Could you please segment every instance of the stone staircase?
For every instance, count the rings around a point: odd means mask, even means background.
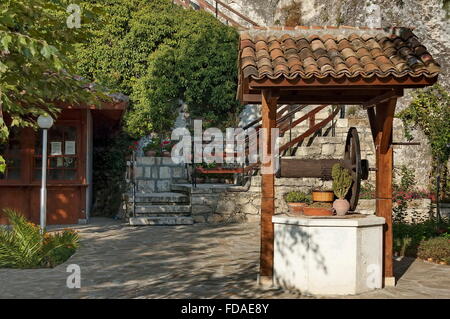
[[[187,174],[184,165],[174,164],[170,158],[148,157],[141,157],[137,159],[134,170],[134,180],[136,185],[135,206],[133,211],[132,205],[129,205],[128,213],[130,217],[129,224],[133,226],[144,225],[190,225],[194,223],[191,213],[190,197],[181,191],[172,191],[170,186],[174,183],[186,182]],[[130,193],[129,197],[131,200],[132,196]]]

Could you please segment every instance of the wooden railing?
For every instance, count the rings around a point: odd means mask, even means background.
[[[203,10],[213,14],[217,19],[221,18],[225,20],[225,24],[226,23],[238,28],[246,29],[246,27],[232,18],[220,9],[223,8],[232,13],[254,27],[260,26],[255,22],[249,18],[239,12],[228,5],[219,0],[213,0],[214,5],[205,0],[197,0],[193,1],[189,0],[173,0],[173,2],[182,6],[186,8],[192,7],[198,10]]]
[[[307,137],[318,131],[324,127],[331,121],[333,120],[340,111],[342,107],[343,106],[340,106],[335,109],[327,118],[316,124],[312,126],[306,131],[299,136],[293,139],[279,148],[280,153],[297,144],[301,142]],[[302,117],[304,121],[308,118],[312,118],[310,117],[315,115],[318,111],[317,112],[313,112],[317,109],[325,107],[326,106],[322,106],[317,108],[303,117]],[[311,120],[310,122],[310,126],[312,124]],[[299,122],[295,125],[297,125],[301,122]]]

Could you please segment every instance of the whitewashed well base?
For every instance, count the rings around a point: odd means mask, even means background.
[[[332,217],[324,218],[290,217],[283,215],[275,215],[273,219],[275,234],[274,257],[274,284],[285,289],[298,290],[303,294],[322,295],[340,295],[357,294],[382,287],[382,228],[385,221],[383,217],[369,216],[357,218],[346,218]]]

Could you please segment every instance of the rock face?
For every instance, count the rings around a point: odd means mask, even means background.
[[[330,25],[334,26],[341,25],[378,27],[398,26],[414,28],[414,32],[425,46],[429,49],[435,59],[441,64],[443,70],[440,82],[449,85],[450,67],[450,61],[447,57],[450,53],[450,1],[444,0],[345,0],[221,0],[263,26],[282,25],[288,23],[294,23],[298,25]]]
[[[342,25],[379,27],[398,26],[414,28],[414,32],[442,67],[442,72],[439,78],[439,83],[448,89],[450,88],[450,29],[450,0],[431,0],[427,1],[419,0],[341,0],[222,0],[263,26],[282,25]],[[413,131],[414,141],[420,142],[422,146],[405,146],[395,147],[395,166],[405,165],[414,169],[419,188],[427,188],[432,165],[429,146],[425,137],[421,131]],[[397,101],[397,111],[401,110],[408,106],[413,96],[413,90],[407,89],[404,96]],[[404,141],[402,122],[396,119],[394,125],[394,141]],[[356,117],[366,118],[366,114],[360,108],[356,108]],[[323,151],[332,156],[337,154],[332,154],[332,146],[325,146]],[[300,155],[315,155],[312,148],[307,150],[308,154],[297,154]]]

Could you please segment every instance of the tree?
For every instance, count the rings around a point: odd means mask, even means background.
[[[171,129],[177,113],[178,99],[184,100],[192,117],[201,117],[207,120],[210,125],[220,125],[230,120],[239,110],[240,106],[236,100],[238,33],[232,28],[224,25],[208,13],[184,9],[168,0],[96,0],[104,5],[107,15],[103,17],[102,27],[96,30],[93,42],[82,46],[78,53],[80,59],[78,66],[80,73],[94,81],[123,92],[131,97],[130,108],[126,115],[126,130],[137,138],[153,131],[166,132]]]
[[[405,134],[408,139],[412,139],[411,129],[418,128],[424,133],[427,138],[431,148],[432,157],[435,165],[444,164],[448,162],[450,155],[450,94],[440,84],[436,84],[431,87],[418,91],[414,98],[408,107],[396,115],[403,120],[405,127]],[[442,178],[442,192],[441,196],[445,196],[447,178]],[[448,176],[446,166],[444,165],[444,176]]]
[[[76,102],[90,99],[93,95],[83,88],[86,83],[73,77],[73,51],[76,44],[86,39],[88,35],[90,11],[83,14],[83,23],[81,28],[68,28],[66,21],[70,13],[66,12],[67,6],[73,1],[65,0],[3,0],[0,4],[0,143],[6,143],[11,127],[35,127],[35,119],[41,114],[49,114],[56,118],[58,110],[53,103],[57,101],[63,101]],[[3,159],[0,155],[0,172],[5,168]]]

